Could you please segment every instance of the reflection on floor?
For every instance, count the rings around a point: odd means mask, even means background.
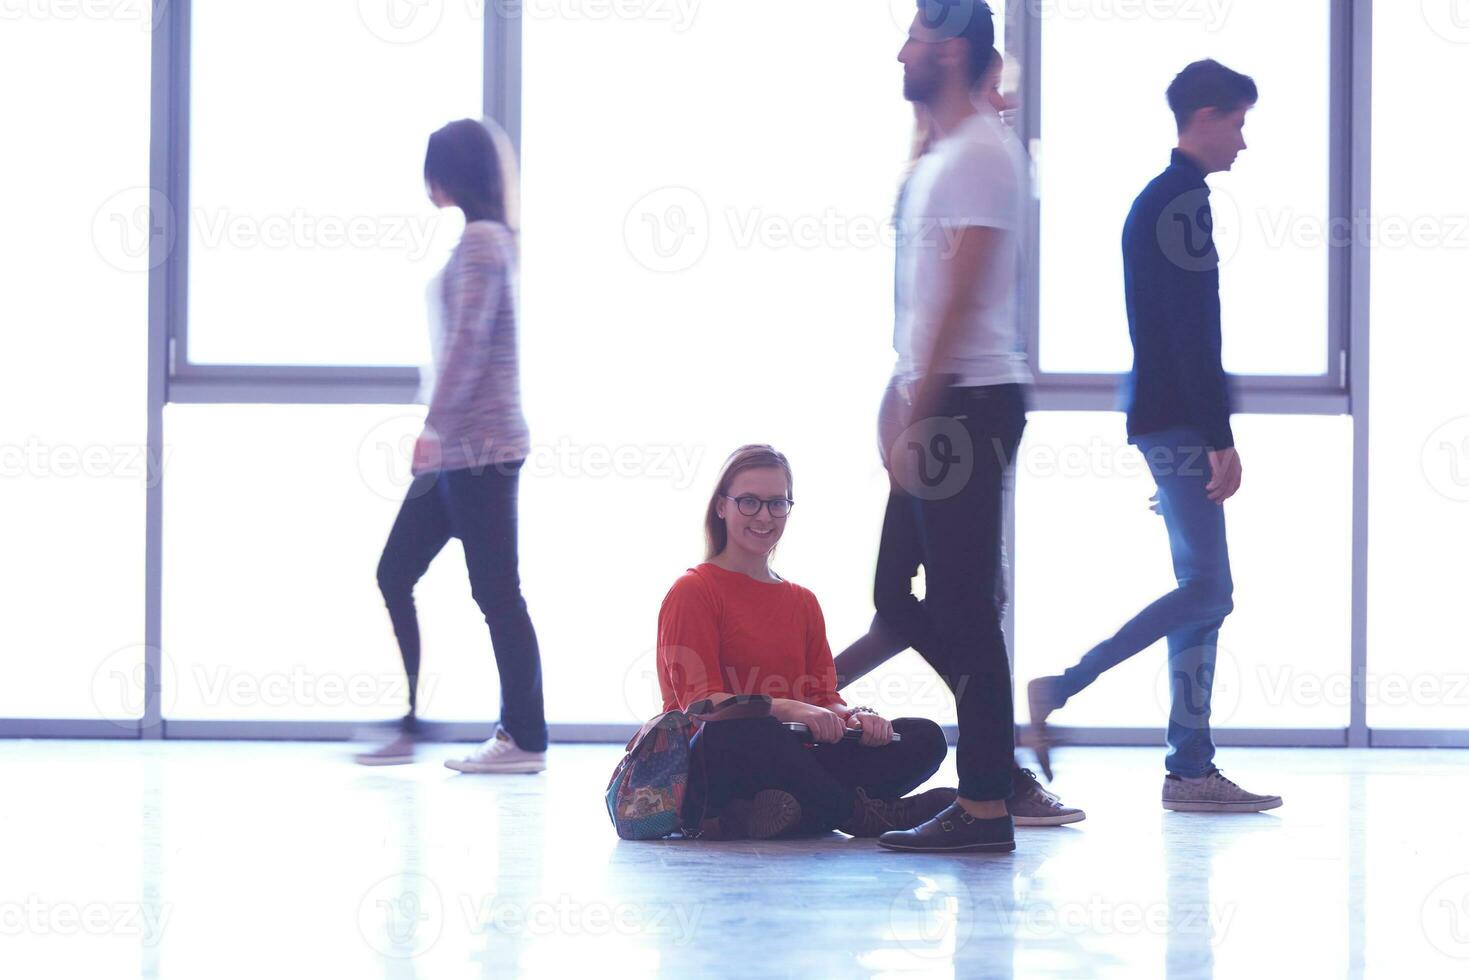
[[[510,777],[459,776],[438,764],[461,746],[431,746],[412,767],[371,770],[352,766],[340,744],[132,743],[0,741],[0,977],[467,978],[526,976],[864,976],[1150,978],[1469,976],[1469,858],[1463,752],[1226,750],[1219,761],[1248,788],[1284,794],[1284,809],[1252,817],[1169,814],[1159,809],[1161,750],[1073,749],[1060,756],[1057,789],[1091,816],[1074,828],[1022,831],[1015,855],[978,857],[897,855],[845,837],[767,843],[619,842],[599,798],[619,750],[603,746],[555,746],[546,775]]]

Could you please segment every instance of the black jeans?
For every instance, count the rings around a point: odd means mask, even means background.
[[[954,693],[960,729],[956,758],[961,796],[978,801],[1004,800],[1011,794],[1014,745],[1012,683],[1003,631],[1000,588],[1004,491],[1026,423],[1026,395],[1019,384],[949,389],[940,413],[960,425],[969,445],[950,439],[943,447],[929,446],[936,460],[961,468],[921,497],[895,485],[887,504],[874,587],[874,603],[882,622],[929,663]],[[912,594],[912,580],[920,565],[925,570],[926,596],[922,602]]]
[[[902,740],[880,747],[865,747],[853,741],[809,746],[771,717],[706,724],[693,741],[693,775],[706,786],[706,817],[716,816],[731,799],[752,799],[760,790],[777,789],[791,793],[801,805],[801,833],[825,834],[851,820],[858,786],[876,799],[901,798],[931,777],[947,755],[947,744],[941,728],[929,719],[899,718],[891,724]]]
[[[544,751],[547,745],[539,648],[536,634],[521,592],[518,571],[518,482],[523,459],[478,471],[460,470],[423,475],[413,480],[391,531],[376,573],[408,675],[410,705],[404,728],[411,730],[416,724],[418,675],[420,664],[420,637],[413,595],[414,587],[452,536],[461,539],[473,595],[488,625],[501,685],[500,723],[523,750]]]

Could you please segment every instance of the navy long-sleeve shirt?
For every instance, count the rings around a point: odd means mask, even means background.
[[[1210,449],[1225,449],[1234,446],[1230,384],[1222,366],[1218,252],[1215,247],[1208,186],[1202,168],[1176,149],[1170,166],[1149,184],[1134,202],[1123,231],[1125,294],[1134,359],[1126,393],[1128,439],[1179,426],[1192,426],[1202,431]]]

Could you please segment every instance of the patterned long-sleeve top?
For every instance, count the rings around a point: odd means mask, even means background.
[[[517,257],[514,233],[496,221],[472,221],[468,225],[430,296],[430,318],[434,331],[434,374],[424,435],[439,446],[437,458],[415,461],[414,474],[432,470],[486,469],[529,456],[529,434],[521,406],[518,335]]]

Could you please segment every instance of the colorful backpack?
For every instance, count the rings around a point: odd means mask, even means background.
[[[614,771],[605,793],[607,810],[620,838],[631,840],[651,840],[664,838],[681,831],[687,838],[699,837],[703,813],[702,792],[694,800],[690,798],[691,740],[702,724],[769,715],[771,698],[758,696],[733,696],[716,703],[708,699],[689,705],[688,711],[668,711],[648,721],[628,743],[625,756]]]

